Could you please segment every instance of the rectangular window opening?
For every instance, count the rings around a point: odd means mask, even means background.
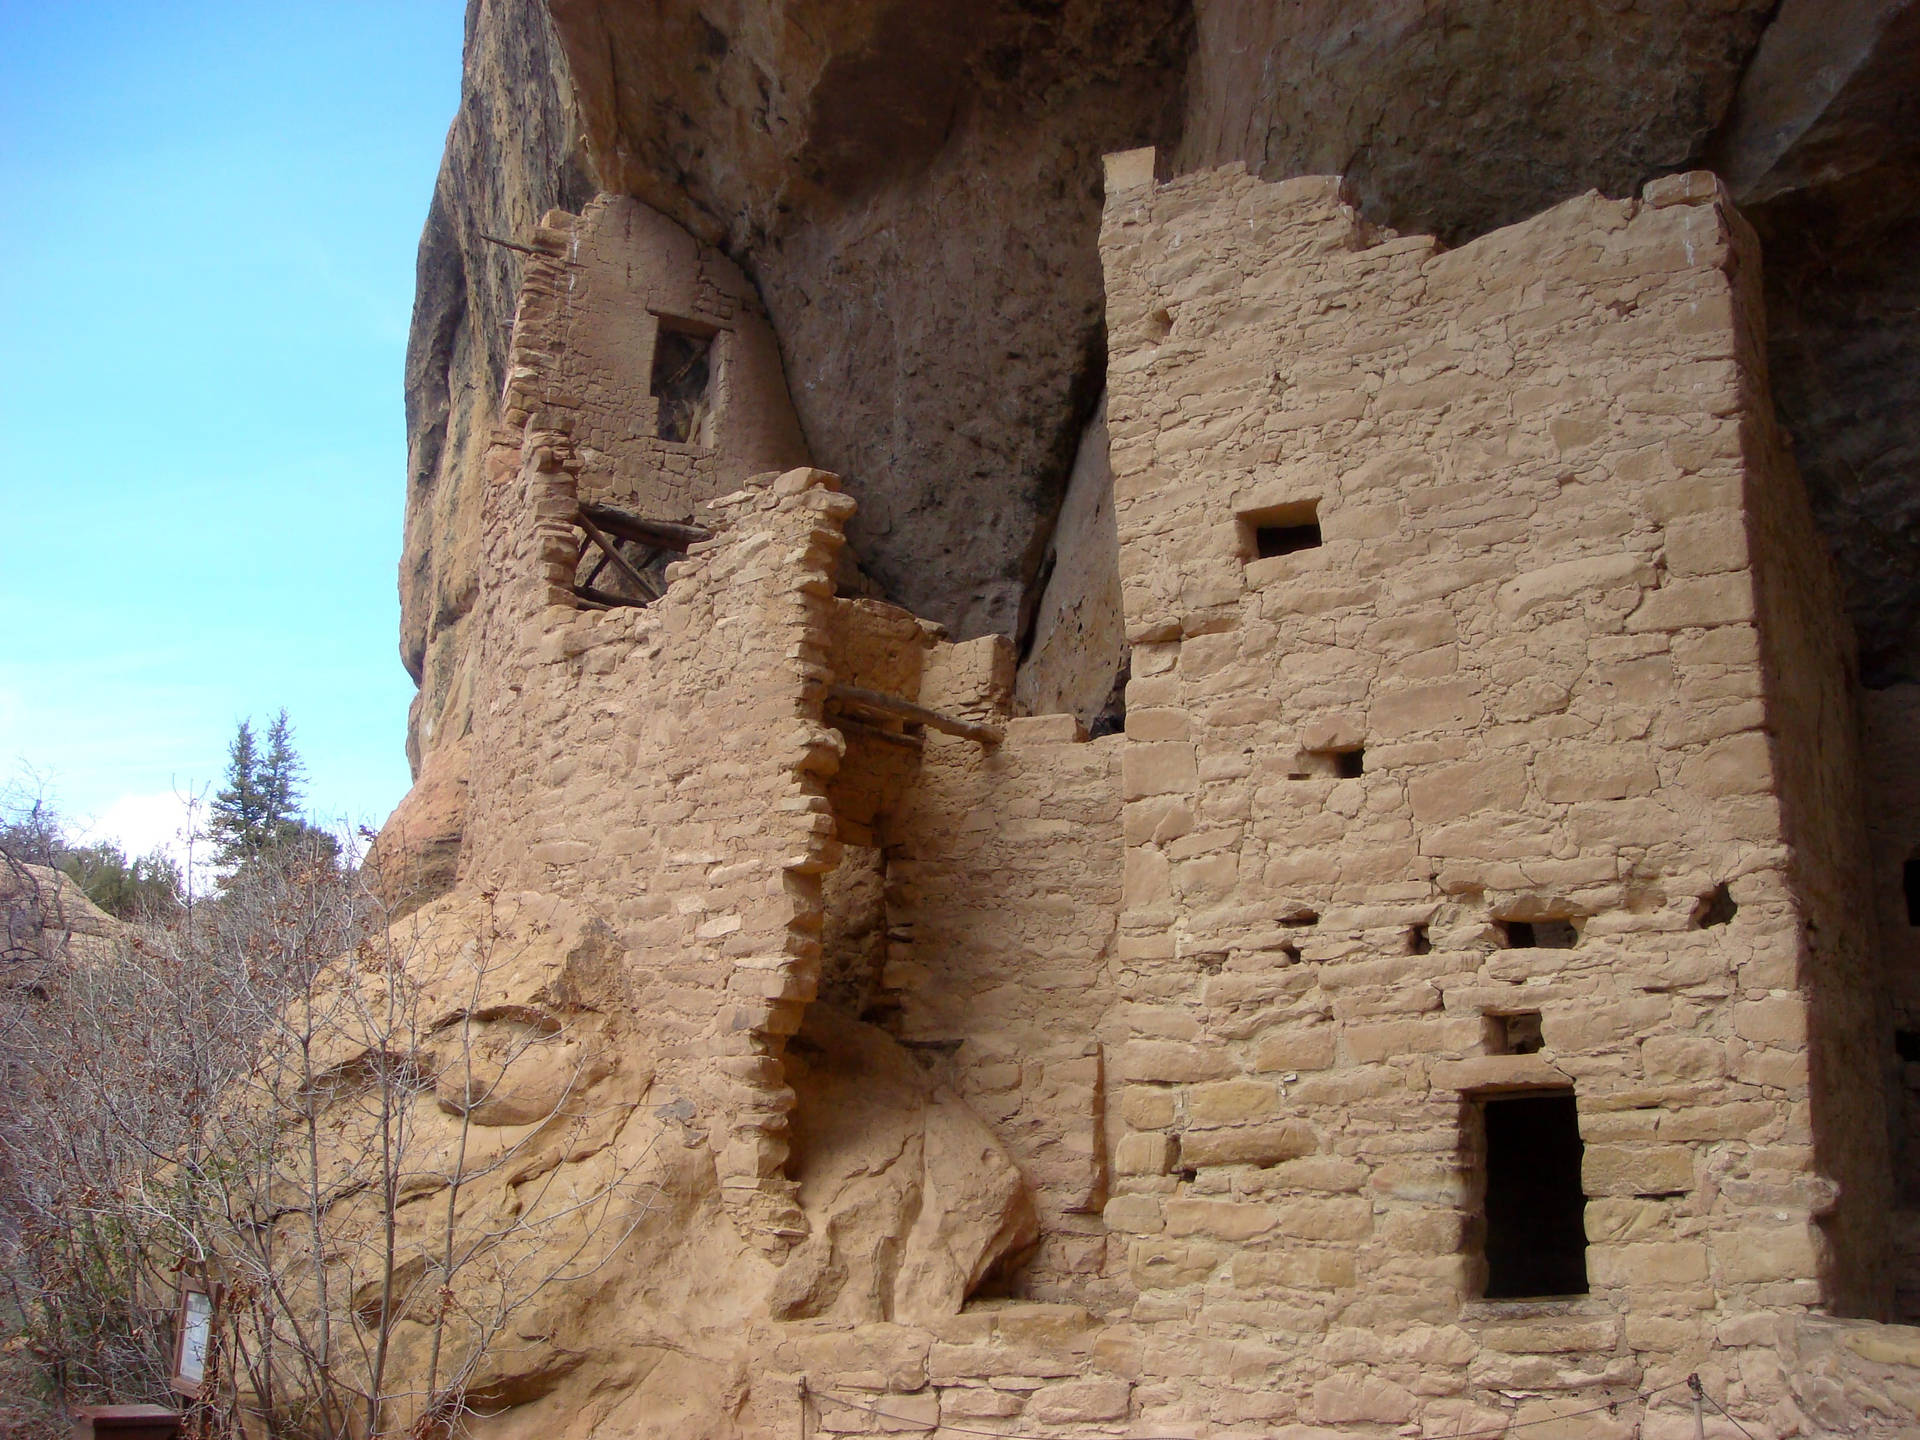
[[[1323,540],[1317,509],[1319,500],[1313,499],[1242,512],[1237,515],[1243,560],[1263,559],[1294,553],[1320,546]]]
[[[1345,749],[1304,750],[1297,753],[1288,772],[1288,778],[1297,780],[1325,778],[1359,778],[1364,772],[1364,751],[1360,746]]]
[[[1544,919],[1531,921],[1510,920],[1497,922],[1506,948],[1573,948],[1578,944],[1579,932],[1574,922],[1568,919]]]
[[[1574,1093],[1554,1091],[1481,1100],[1485,1147],[1484,1256],[1486,1264],[1485,1299],[1579,1296],[1588,1292],[1582,1178],[1583,1148]]]
[[[656,435],[661,439],[677,443],[710,445],[712,348],[714,332],[691,323],[659,316],[649,391],[657,403]]]
[[[1920,857],[1904,861],[1902,877],[1903,889],[1908,923],[1913,926],[1920,926]]]

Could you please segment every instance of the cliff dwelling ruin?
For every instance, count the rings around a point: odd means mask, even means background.
[[[603,194],[533,230],[486,477],[467,642],[416,787],[380,844],[413,885],[411,926],[447,935],[484,895],[526,947],[497,1002],[553,1015],[604,1050],[578,1101],[628,1118],[613,1145],[648,1161],[663,1205],[605,1275],[548,1297],[480,1391],[505,1405],[474,1433],[1204,1435],[1690,1434],[1692,1373],[1758,1434],[1822,1404],[1856,1434],[1902,1428],[1863,1399],[1913,1343],[1871,1319],[1920,1319],[1912,1097],[1877,1044],[1886,927],[1907,924],[1907,830],[1867,826],[1863,756],[1837,586],[1771,405],[1756,239],[1714,175],[1687,171],[1622,201],[1587,194],[1453,248],[1370,223],[1338,177],[1264,181],[1234,165],[1160,178],[1147,148],[1107,157],[1099,244],[1107,319],[1105,390],[1076,447],[1057,546],[1024,635],[965,638],[884,598],[846,543],[859,504],[809,456],[765,308],[734,263],[637,199]]]
[[[424,238],[409,385],[412,473],[402,591],[416,783],[376,847],[422,953],[453,952],[484,913],[516,957],[487,1003],[565,1034],[573,1068],[501,1081],[592,1119],[593,1143],[549,1158],[564,1186],[635,1166],[648,1193],[619,1252],[587,1280],[542,1293],[476,1384],[475,1436],[1523,1437],[1902,1436],[1920,1422],[1920,661],[1912,490],[1914,133],[1920,7],[1907,4],[1272,6],[1223,4],[477,4],[470,11],[465,99]],[[505,1181],[472,1214],[520,1203]]]

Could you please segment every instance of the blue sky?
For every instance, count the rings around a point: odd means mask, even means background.
[[[38,770],[65,812],[143,851],[174,825],[170,794],[218,779],[236,720],[290,710],[315,814],[377,825],[408,785],[403,728],[412,687],[397,659],[396,568],[405,488],[402,367],[417,241],[458,90],[463,6],[455,0],[198,3],[0,0],[0,419],[7,451],[0,498],[0,783]]]

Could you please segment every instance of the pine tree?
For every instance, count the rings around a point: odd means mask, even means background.
[[[270,821],[269,844],[279,845],[295,838],[307,828],[298,818],[298,810],[303,797],[304,767],[292,745],[290,721],[286,710],[281,708],[268,732],[266,753],[258,769],[258,784]]]
[[[240,721],[230,748],[226,782],[212,801],[209,831],[216,847],[215,862],[229,872],[300,841],[305,842],[330,861],[337,853],[337,842],[301,819],[297,811],[303,797],[304,767],[293,746],[289,715],[283,708],[269,727],[263,754],[249,721]]]

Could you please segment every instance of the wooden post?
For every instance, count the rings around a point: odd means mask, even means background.
[[[990,747],[998,745],[1004,739],[1004,732],[998,728],[959,719],[888,694],[834,682],[828,686],[828,698],[854,708],[919,724]]]
[[[644,576],[619,553],[614,542],[605,535],[586,514],[584,508],[577,518],[588,538],[598,545],[615,567],[637,588],[650,599],[660,599],[660,592],[649,579]]]

